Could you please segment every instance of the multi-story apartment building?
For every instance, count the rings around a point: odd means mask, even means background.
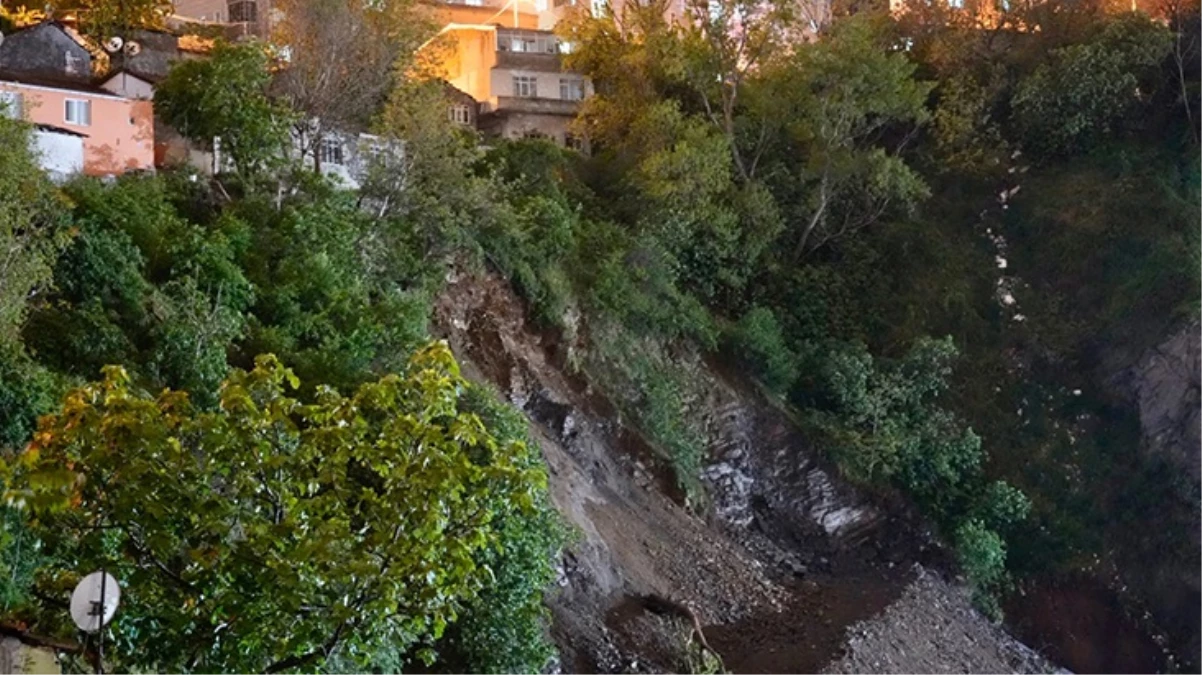
[[[476,108],[474,112],[461,100],[450,102],[452,120],[464,123],[475,113],[475,126],[486,134],[508,138],[543,136],[567,146],[582,147],[582,141],[572,135],[569,126],[584,98],[591,93],[591,85],[580,75],[565,71],[562,64],[563,44],[551,31],[537,29],[537,15],[522,12],[516,19],[510,14],[507,18],[508,26],[498,23],[449,23],[443,33],[452,39],[451,52],[444,62],[446,81],[475,100]]]
[[[227,33],[233,37],[252,35],[263,37],[269,36],[273,19],[272,4],[271,0],[174,0],[174,20],[178,21],[213,24],[219,24],[228,28]]]

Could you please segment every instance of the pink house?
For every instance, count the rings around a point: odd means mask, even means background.
[[[84,157],[83,172],[88,175],[103,176],[154,167],[154,131],[152,102],[144,100],[135,100],[119,97],[97,88],[72,84],[50,85],[0,79],[0,100],[7,101],[9,114],[17,114],[36,124],[58,127],[83,135]]]
[[[49,21],[6,35],[0,46],[0,102],[8,115],[19,116],[40,127],[61,130],[66,137],[76,135],[82,139],[83,151],[82,171],[89,175],[108,175],[154,167],[154,131],[152,103],[133,96],[123,96],[94,84],[105,54],[90,44],[71,28],[58,22]],[[49,156],[44,164],[60,166],[70,163]],[[53,152],[48,146],[43,152]]]

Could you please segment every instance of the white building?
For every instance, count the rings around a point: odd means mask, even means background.
[[[60,183],[83,172],[85,152],[84,145],[85,135],[68,129],[38,123],[34,128],[32,136],[33,149],[41,167],[53,181]]]

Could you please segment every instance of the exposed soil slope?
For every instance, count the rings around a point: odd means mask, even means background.
[[[555,341],[527,326],[523,305],[500,278],[463,275],[451,278],[436,307],[436,330],[449,340],[468,377],[490,383],[527,414],[550,467],[552,496],[558,508],[581,532],[581,539],[565,557],[561,586],[552,599],[553,635],[562,652],[562,670],[584,672],[678,671],[685,669],[689,623],[645,601],[652,596],[693,610],[709,642],[733,672],[815,672],[824,668],[905,672],[988,672],[1049,670],[1048,664],[975,613],[960,590],[923,565],[938,561],[938,551],[919,528],[903,519],[891,518],[834,478],[785,416],[738,383],[696,364],[712,384],[704,415],[709,430],[711,459],[704,475],[715,504],[708,522],[684,509],[670,479],[638,436],[623,426],[613,406],[581,377],[569,375]]]

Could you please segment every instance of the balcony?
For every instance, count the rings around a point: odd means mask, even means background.
[[[521,52],[505,51],[499,50],[496,54],[497,59],[495,67],[516,70],[522,70],[542,72],[559,72],[563,71],[561,56],[557,53]]]
[[[580,101],[545,98],[502,96],[498,96],[495,108],[485,112],[508,113],[508,112],[542,114],[565,116],[576,116],[580,106]]]

